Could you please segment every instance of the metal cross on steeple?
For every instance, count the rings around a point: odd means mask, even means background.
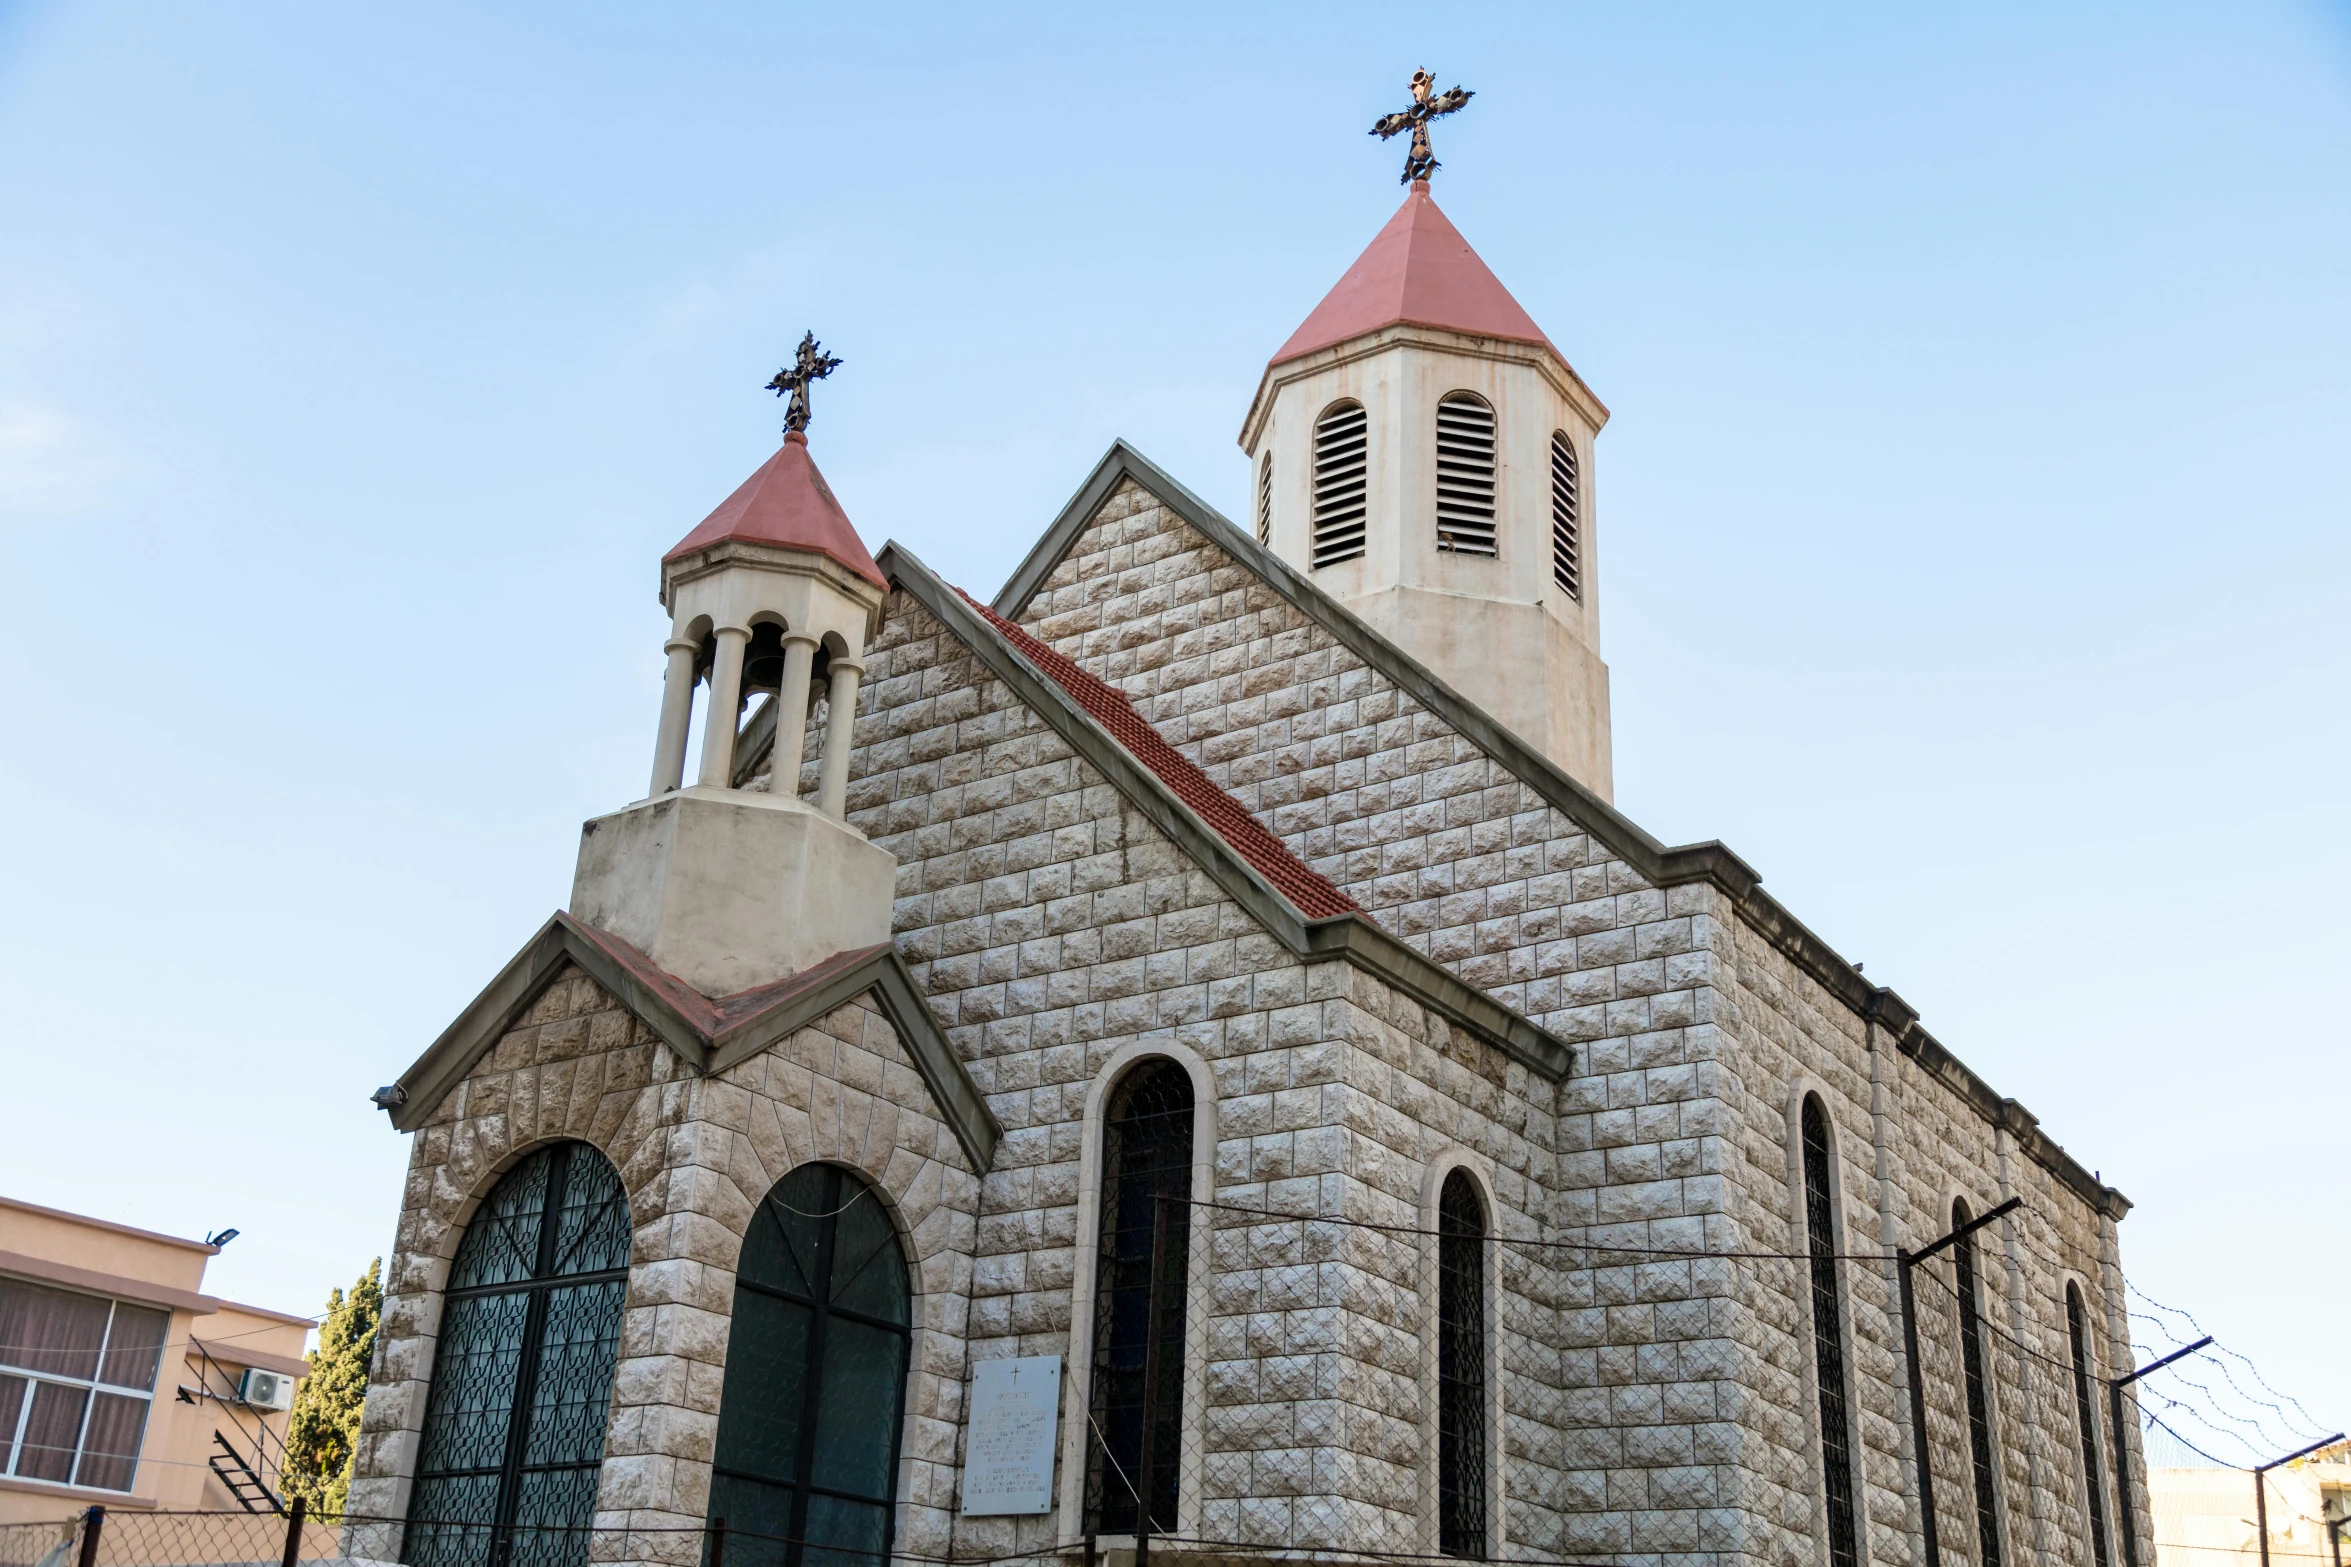
[[[809,386],[813,381],[824,378],[842,363],[839,358],[825,354],[811,332],[806,333],[797,349],[792,366],[779,371],[766,387],[780,396],[790,395],[785,422],[786,433],[804,433],[810,420]]]
[[[1441,95],[1434,95],[1434,79],[1425,68],[1415,71],[1409,86],[1415,103],[1409,110],[1388,114],[1377,121],[1369,133],[1386,140],[1409,129],[1413,136],[1400,184],[1425,181],[1440,165],[1432,154],[1427,122],[1462,109],[1474,94],[1458,86]]]

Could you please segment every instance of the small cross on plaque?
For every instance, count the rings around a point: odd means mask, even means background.
[[[1434,78],[1424,69],[1417,70],[1409,83],[1414,102],[1410,109],[1385,115],[1371,128],[1371,134],[1386,140],[1409,129],[1413,139],[1400,183],[1424,182],[1440,165],[1433,155],[1428,132],[1428,122],[1460,110],[1475,94],[1458,86],[1443,95],[1434,95]]]
[[[779,371],[766,387],[781,396],[789,394],[785,425],[787,433],[804,433],[810,420],[809,386],[816,380],[824,378],[842,363],[839,358],[825,354],[811,332],[806,333],[796,352],[794,363],[789,367]]]

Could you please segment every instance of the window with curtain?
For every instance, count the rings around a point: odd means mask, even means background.
[[[1314,434],[1311,563],[1317,569],[1364,556],[1368,492],[1368,419],[1363,405],[1350,401],[1334,405],[1319,417]]]
[[[2082,1459],[2093,1567],[2110,1567],[2104,1485],[2097,1439],[2098,1425],[2092,1388],[2091,1350],[2082,1295],[2077,1285],[2068,1281],[2065,1292],[2065,1306],[2071,1358],[2075,1408]]]
[[[0,1277],[0,1474],[114,1492],[131,1491],[170,1320],[167,1310]]]
[[[1848,1378],[1843,1346],[1842,1295],[1836,1259],[1836,1231],[1832,1193],[1832,1152],[1826,1111],[1817,1095],[1806,1095],[1801,1108],[1802,1163],[1811,1311],[1817,1377],[1823,1472],[1832,1567],[1855,1567],[1858,1557]]]
[[[858,1174],[831,1164],[808,1164],[787,1174],[763,1199],[745,1236],[737,1275],[708,1515],[726,1526],[726,1561],[785,1567],[882,1567],[888,1562],[911,1330],[911,1276],[894,1226],[876,1190]]]
[[[1439,1193],[1438,1347],[1439,1517],[1440,1552],[1449,1556],[1482,1560],[1487,1553],[1486,1214],[1476,1183],[1466,1170],[1456,1169],[1448,1175]]]
[[[1158,1057],[1136,1065],[1114,1087],[1107,1101],[1102,1140],[1101,1201],[1090,1400],[1099,1439],[1089,1445],[1087,1508],[1090,1527],[1107,1534],[1132,1532],[1139,1516],[1137,1489],[1149,1493],[1153,1530],[1171,1530],[1178,1516],[1187,1269],[1195,1095],[1189,1074],[1178,1062]],[[1152,1297],[1152,1255],[1161,1197],[1169,1198],[1160,1286],[1161,1344],[1155,1399],[1151,1475],[1141,1476],[1145,1378]]]
[[[1999,1528],[1991,1403],[1992,1391],[1984,1349],[1975,1243],[1973,1234],[1961,1238],[1954,1247],[1965,1400],[1981,1567],[2001,1567],[2003,1558]],[[1952,1218],[1953,1228],[1965,1226],[1972,1216],[1966,1201],[1955,1201]]]
[[[1552,490],[1552,557],[1555,583],[1572,599],[1580,599],[1580,571],[1577,463],[1573,443],[1565,432],[1555,432],[1551,444]]]
[[[561,1142],[533,1151],[495,1185],[460,1240],[447,1287],[403,1554],[412,1567],[570,1567],[587,1560],[621,1320],[631,1234],[627,1197],[610,1162],[583,1142]]]
[[[1493,410],[1483,399],[1469,392],[1454,392],[1441,399],[1436,412],[1437,458],[1436,546],[1440,551],[1492,556],[1497,553],[1496,492],[1496,425]]]

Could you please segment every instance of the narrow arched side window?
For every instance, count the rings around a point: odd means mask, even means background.
[[[1552,560],[1555,583],[1573,600],[1580,600],[1579,508],[1578,471],[1573,443],[1565,432],[1555,432],[1551,444],[1552,492]]]
[[[496,1184],[461,1237],[447,1289],[402,1558],[415,1567],[478,1567],[492,1560],[494,1544],[505,1559],[546,1567],[587,1562],[626,1283],[631,1231],[626,1195],[610,1162],[584,1142],[561,1142],[535,1150]]]
[[[1256,502],[1256,536],[1260,545],[1270,547],[1273,473],[1273,454],[1269,449],[1260,465]]]
[[[1832,1192],[1832,1153],[1827,1116],[1819,1096],[1807,1094],[1801,1108],[1802,1165],[1815,1368],[1817,1377],[1823,1476],[1832,1567],[1856,1567],[1858,1552],[1848,1375],[1845,1361],[1842,1293],[1836,1257],[1836,1230]]]
[[[1172,1530],[1178,1517],[1188,1249],[1195,1098],[1189,1073],[1175,1060],[1154,1058],[1138,1064],[1113,1089],[1106,1105],[1090,1401],[1098,1439],[1090,1444],[1086,1483],[1089,1526],[1102,1533],[1131,1533],[1138,1517],[1137,1486],[1149,1494],[1154,1531]],[[1150,1475],[1142,1476],[1145,1382],[1152,1301],[1152,1253],[1163,1198],[1167,1198],[1165,1244],[1160,1274],[1160,1340]]]
[[[1437,408],[1437,548],[1441,551],[1488,556],[1497,554],[1495,415],[1485,400],[1465,391],[1445,395]]]
[[[1368,419],[1363,405],[1350,401],[1331,406],[1317,421],[1314,438],[1312,565],[1317,569],[1364,556],[1368,494]]]
[[[909,1273],[899,1238],[876,1190],[860,1177],[836,1165],[810,1163],[787,1174],[763,1199],[745,1236],[737,1276],[710,1493],[709,1518],[727,1525],[729,1563],[744,1553],[758,1567],[883,1567],[889,1558],[911,1322]]]
[[[1981,1567],[2002,1567],[2003,1558],[1998,1517],[1994,1440],[1991,1406],[1992,1388],[1984,1350],[1975,1241],[1973,1234],[1961,1238],[1954,1247],[1964,1387]],[[1955,1201],[1951,1220],[1954,1228],[1966,1226],[1972,1216],[1967,1202]]]
[[[1486,1214],[1476,1183],[1466,1170],[1456,1169],[1447,1176],[1440,1191],[1438,1307],[1439,1548],[1444,1555],[1481,1560],[1486,1556],[1488,1498],[1486,1300]]]
[[[2079,1287],[2069,1280],[2065,1290],[2065,1307],[2070,1346],[2077,1426],[2080,1443],[2091,1542],[2093,1567],[2109,1567],[2108,1531],[2103,1479],[2098,1444],[2098,1426],[2092,1389],[2091,1353],[2083,1301]]]

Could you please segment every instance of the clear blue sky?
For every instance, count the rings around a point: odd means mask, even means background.
[[[989,593],[1118,435],[1236,514],[1246,485],[1234,435],[1262,363],[1394,208],[1399,152],[1363,134],[1420,63],[1480,94],[1438,137],[1445,209],[1614,411],[1595,471],[1620,804],[1666,840],[1725,839],[1804,920],[1919,1007],[1938,1037],[2141,1205],[2124,1227],[2127,1267],[2342,1423],[2351,1422],[2344,1091],[2351,442],[2351,13],[2343,5],[1192,7],[1161,21],[1111,7],[989,12],[853,7],[0,5],[0,816],[13,836],[0,911],[0,1192],[180,1232],[238,1225],[218,1286],[302,1311],[389,1246],[406,1146],[367,1105],[567,895],[578,823],[642,789],[661,665],[656,558],[773,449],[780,409],[758,389],[807,326],[847,361],[818,394],[815,452],[870,543],[896,537],[975,592]]]

